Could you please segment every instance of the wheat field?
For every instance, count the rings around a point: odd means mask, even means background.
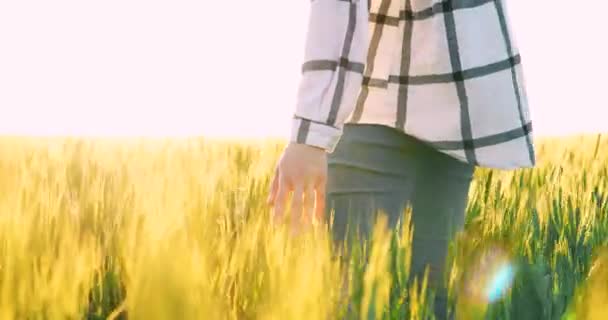
[[[285,229],[273,227],[265,200],[276,160],[283,148],[282,141],[212,141],[204,139],[97,139],[0,137],[0,319],[417,319],[431,319],[429,302],[433,292],[425,286],[425,279],[409,278],[411,229],[399,234],[385,230],[379,219],[372,241],[361,245],[348,260],[337,259],[329,234],[325,228],[293,238]],[[453,245],[449,262],[454,266],[450,283],[460,319],[608,319],[608,256],[604,248],[608,243],[608,139],[599,135],[537,140],[538,168],[513,171],[477,170],[470,194],[466,230]],[[512,282],[491,299],[486,295],[492,268],[480,269],[479,261],[493,252],[485,261],[506,263],[515,270]],[[348,281],[348,291],[343,290],[341,279]]]

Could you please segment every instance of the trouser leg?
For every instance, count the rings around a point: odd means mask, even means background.
[[[329,207],[333,208],[334,213],[332,231],[336,244],[341,246],[346,240],[346,250],[356,241],[366,241],[371,235],[378,210],[382,210],[387,215],[389,228],[394,229],[402,217],[405,207],[411,197],[412,211],[412,224],[414,229],[412,245],[412,276],[416,276],[421,280],[428,265],[429,268],[429,285],[436,290],[435,312],[438,319],[446,319],[447,299],[446,279],[444,278],[448,248],[456,233],[462,230],[464,223],[466,202],[469,186],[468,180],[460,181],[451,181],[444,177],[424,177],[426,181],[417,183],[413,189],[394,187],[391,191],[381,192],[359,192],[329,193],[327,199]],[[347,175],[359,179],[363,178],[361,173],[354,169],[334,168],[330,176],[339,171],[341,175]]]
[[[445,167],[430,165],[427,169],[422,168],[412,196],[412,224],[414,228],[412,248],[412,274],[421,278],[424,274],[425,268],[429,266],[429,285],[436,290],[435,312],[438,319],[446,319],[448,297],[446,271],[449,271],[446,262],[450,243],[458,233],[464,228],[465,214],[469,189],[472,175],[472,171],[455,171]]]
[[[388,222],[387,227],[391,230],[395,228],[403,213],[408,195],[408,190],[401,184],[389,182],[395,177],[388,177],[354,168],[342,167],[333,167],[329,172],[330,180],[339,175],[346,182],[351,180],[365,181],[369,187],[376,186],[377,191],[355,192],[335,192],[335,188],[330,188],[327,196],[328,214],[328,219],[332,225],[332,233],[336,251],[345,262],[351,259],[352,248],[354,244],[364,242],[372,236],[374,225],[379,214],[385,214]],[[342,281],[342,299],[347,298],[350,284],[346,276]],[[347,305],[347,319],[353,319],[358,310],[352,310],[352,302],[343,300]],[[363,263],[367,263],[369,256],[363,257]],[[365,255],[370,255],[368,250]],[[329,215],[333,211],[333,217]]]
[[[357,125],[346,128],[343,138],[329,159],[327,197],[328,211],[326,216],[331,218],[333,236],[337,245],[341,245],[346,240],[347,250],[354,241],[365,241],[371,234],[378,210],[388,214],[388,228],[395,228],[402,216],[407,205],[412,204],[412,222],[414,229],[412,249],[412,275],[421,278],[427,265],[430,267],[430,285],[437,291],[436,312],[438,319],[446,319],[447,292],[443,275],[445,270],[448,247],[455,234],[463,228],[467,196],[473,172],[473,167],[453,159],[415,141],[403,134],[397,134],[394,129],[377,126],[364,126]]]

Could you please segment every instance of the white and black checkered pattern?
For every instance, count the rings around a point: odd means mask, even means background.
[[[535,158],[531,122],[520,57],[512,34],[503,0],[368,0],[319,0],[312,0],[303,69],[292,130],[292,141],[317,146],[332,153],[341,135],[343,123],[369,123],[387,125],[401,130],[414,137],[459,160],[479,166],[510,169],[535,166]]]

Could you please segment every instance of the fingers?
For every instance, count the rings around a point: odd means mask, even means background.
[[[303,224],[307,229],[312,223],[314,214],[315,204],[315,189],[314,184],[310,183],[306,187],[304,195],[302,215],[303,220]]]
[[[273,215],[275,224],[282,224],[284,220],[286,204],[287,204],[287,199],[289,191],[288,186],[285,180],[281,177],[278,178],[276,195],[273,200],[274,211]]]
[[[267,202],[269,205],[273,205],[276,198],[278,187],[279,177],[279,173],[278,166],[274,174],[270,189],[268,199],[267,197]]]
[[[299,184],[294,187],[293,197],[292,195],[291,211],[290,215],[292,232],[297,233],[300,231],[302,218],[303,208],[304,192],[305,188],[303,184]]]
[[[317,183],[315,187],[315,213],[314,217],[318,223],[322,222],[325,214],[326,198],[326,182],[324,178]]]
[[[289,216],[292,234],[299,234],[303,227],[307,228],[314,224],[321,223],[325,213],[325,186],[326,182],[324,177],[309,180],[291,177],[282,173],[277,169],[271,183],[268,199],[268,203],[274,207],[273,220],[275,224],[280,225],[284,223],[287,215]],[[293,190],[290,204],[289,197]]]

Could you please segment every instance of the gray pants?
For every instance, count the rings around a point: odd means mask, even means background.
[[[463,228],[469,189],[475,166],[454,159],[435,150],[415,139],[395,129],[382,125],[346,124],[342,138],[328,160],[327,207],[328,211],[326,215],[331,220],[333,234],[336,244],[349,243],[355,239],[368,238],[371,233],[378,209],[388,214],[389,227],[395,229],[407,205],[412,206],[412,223],[414,230],[412,249],[412,275],[422,277],[426,267],[430,266],[430,283],[437,291],[436,311],[437,319],[445,319],[446,293],[443,276],[449,243],[458,231]]]

